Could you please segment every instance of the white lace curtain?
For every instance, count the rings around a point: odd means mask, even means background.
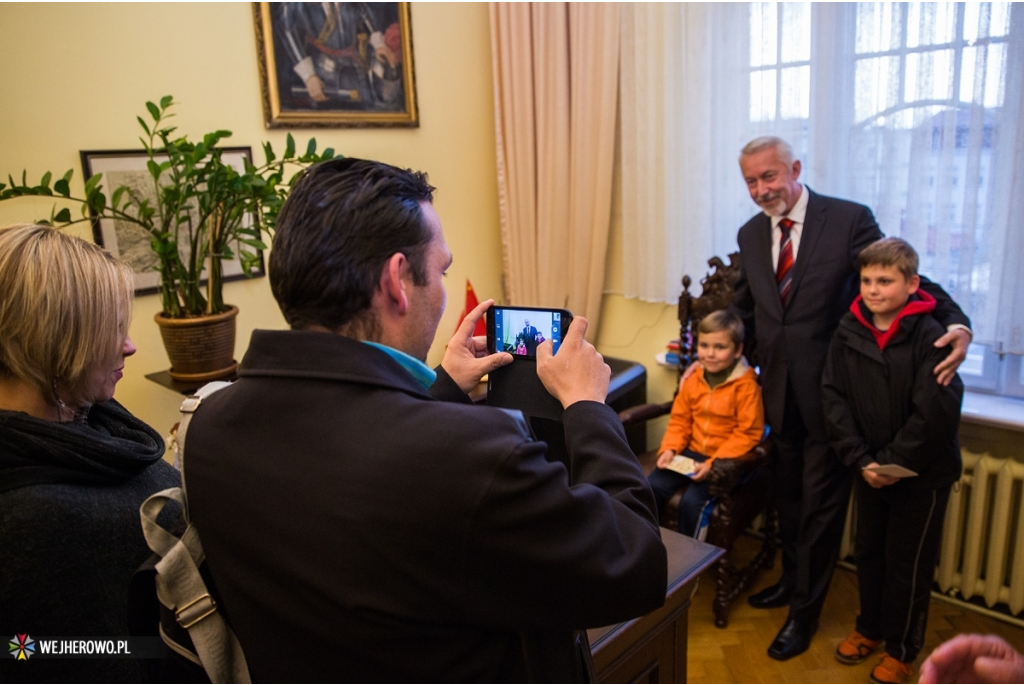
[[[704,276],[707,257],[734,251],[736,230],[756,211],[738,174],[737,152],[747,140],[769,133],[788,138],[805,164],[802,180],[819,192],[853,199],[872,207],[884,233],[906,237],[921,254],[922,272],[943,285],[973,319],[975,341],[1018,354],[1024,353],[1024,279],[1018,276],[1024,249],[1024,10],[1009,3],[782,3],[654,5],[642,3],[623,7],[621,72],[624,283],[626,296],[672,303],[679,294],[681,275]]]

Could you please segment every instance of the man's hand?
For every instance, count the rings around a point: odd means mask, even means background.
[[[553,344],[550,339],[537,346],[537,374],[545,388],[566,408],[578,401],[586,400],[604,402],[608,393],[611,371],[595,347],[583,338],[589,324],[584,317],[575,317],[565,335],[556,356],[552,354]]]
[[[465,393],[469,393],[480,381],[482,376],[513,361],[512,355],[503,352],[487,355],[486,336],[472,336],[477,323],[484,313],[493,303],[492,299],[481,303],[467,315],[446,348],[441,364],[444,369]]]
[[[305,81],[306,88],[311,99],[317,102],[326,102],[328,98],[324,91],[324,85],[320,77],[314,74]]]
[[[921,666],[919,683],[1024,683],[1024,657],[1000,637],[993,635],[962,634],[938,646]]]
[[[683,385],[688,378],[700,367],[699,361],[695,361],[690,364],[685,370],[680,381],[679,388],[681,392]]]
[[[672,460],[676,455],[675,450],[665,450],[659,454],[656,464],[658,468],[664,469],[668,467]]]
[[[955,328],[936,340],[933,346],[940,348],[952,344],[953,350],[946,358],[935,367],[933,371],[937,377],[937,382],[944,386],[948,386],[955,374],[957,369],[966,357],[967,351],[972,338],[971,334],[963,328]]]
[[[695,482],[700,482],[706,479],[711,469],[713,463],[709,460],[697,463],[694,472],[688,477]]]
[[[900,478],[876,473],[864,468],[861,472],[864,479],[872,488],[879,489],[893,484],[900,480]],[[876,462],[872,462],[868,467],[881,466]]]

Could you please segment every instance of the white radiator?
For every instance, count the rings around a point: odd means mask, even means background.
[[[1024,609],[1024,465],[1011,459],[996,459],[987,454],[982,455],[962,451],[964,474],[951,493],[945,520],[936,580],[939,590],[949,596],[958,596],[965,600],[980,596],[989,608],[1003,603],[1014,617]],[[852,497],[839,558],[846,559],[852,557],[856,512]]]

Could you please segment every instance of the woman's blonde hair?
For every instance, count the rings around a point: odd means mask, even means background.
[[[18,378],[35,386],[51,401],[57,401],[57,385],[72,396],[66,398],[80,403],[88,399],[79,397],[87,374],[97,365],[113,362],[121,352],[126,339],[134,292],[134,279],[131,267],[96,245],[47,226],[17,225],[0,230],[0,375]]]

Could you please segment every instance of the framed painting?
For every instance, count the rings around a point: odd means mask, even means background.
[[[414,77],[410,2],[262,2],[253,4],[262,97],[267,128],[300,127],[418,127],[418,118]]]
[[[93,218],[93,241],[130,264],[135,274],[135,295],[157,294],[159,285],[158,259],[151,247],[151,236],[146,230],[130,222]],[[155,203],[156,191],[153,180],[147,169],[148,156],[144,150],[111,150],[107,151],[83,151],[80,153],[85,180],[96,174],[103,174],[101,186],[109,199],[113,188],[125,185],[131,187],[136,194]],[[244,174],[244,160],[252,160],[251,147],[228,147],[223,149],[222,160]],[[224,282],[246,278],[237,259],[223,262]],[[253,277],[265,276],[266,272],[262,251],[259,251],[259,264],[252,272]],[[179,250],[186,259],[189,247],[186,241],[179,241]],[[160,156],[155,156],[157,162],[163,161]]]

